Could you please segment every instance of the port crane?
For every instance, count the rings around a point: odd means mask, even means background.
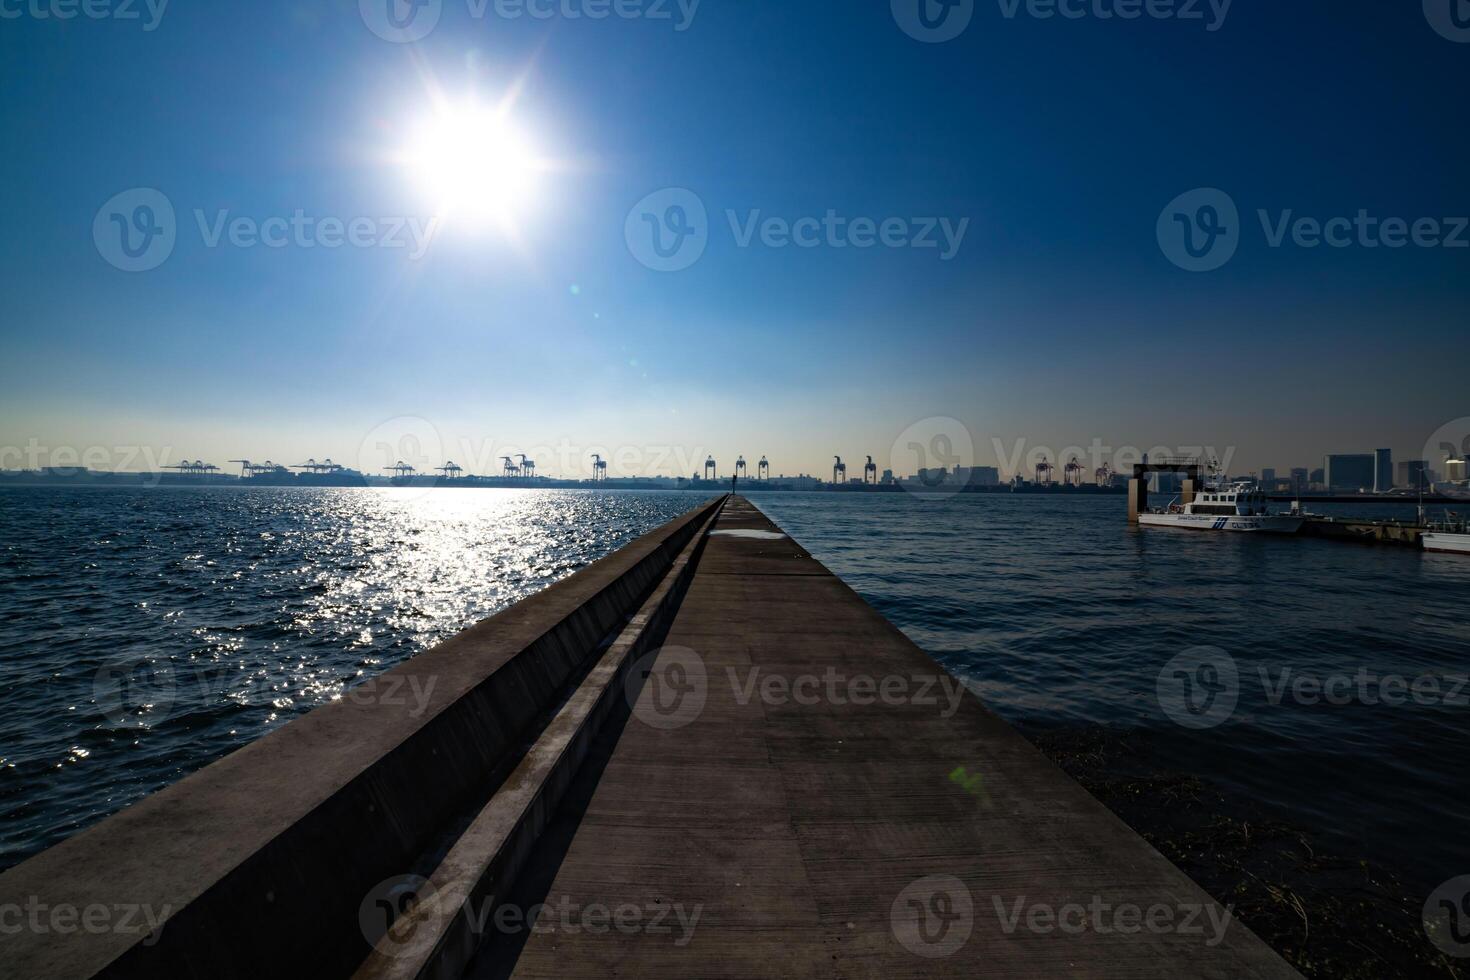
[[[1081,487],[1084,477],[1084,467],[1074,454],[1064,468],[1064,484],[1075,487]]]
[[[757,465],[757,478],[763,481],[769,479],[769,463],[766,457],[762,456]]]
[[[235,459],[228,462],[241,464],[241,479],[269,474],[284,473],[287,468],[268,459],[262,463],[255,463],[249,460],[241,459]]]
[[[841,482],[845,483],[847,470],[845,465],[840,456],[834,455],[834,462],[832,482],[837,485]]]
[[[176,470],[184,475],[206,476],[218,471],[218,467],[214,465],[205,463],[201,460],[197,459],[192,461],[184,460],[179,464],[162,466],[161,469]]]
[[[535,465],[535,461],[530,459],[524,454],[516,454],[519,461],[519,474],[528,477],[534,477]]]
[[[736,474],[737,479],[746,477],[748,475],[747,470],[747,464],[742,455],[737,458],[736,467]]]
[[[878,481],[877,467],[871,455],[866,456],[866,463],[864,467],[864,475],[863,480],[864,484],[871,484],[876,485]]]
[[[457,479],[463,474],[463,468],[459,466],[450,460],[443,466],[436,468],[436,471],[441,473],[446,479]]]
[[[708,480],[717,479],[718,476],[716,463],[711,454],[707,459],[704,465],[704,479]]]
[[[1105,462],[1102,466],[1098,467],[1094,473],[1097,486],[1102,487],[1107,487],[1111,485],[1112,479],[1112,471],[1110,465]]]
[[[1038,485],[1045,486],[1050,486],[1052,482],[1053,465],[1049,462],[1046,456],[1042,456],[1041,460],[1035,465],[1035,481]]]
[[[401,479],[411,477],[417,472],[415,467],[400,460],[393,465],[386,467],[386,471]]]
[[[520,476],[520,470],[509,455],[501,457],[503,464],[502,476],[505,478],[514,478]]]
[[[336,464],[329,458],[318,463],[314,458],[310,458],[303,464],[294,464],[291,468],[303,470],[316,474],[326,475],[339,472],[344,469],[340,464]]]
[[[593,454],[593,478],[594,482],[605,480],[607,475],[607,462],[602,458],[600,454]]]

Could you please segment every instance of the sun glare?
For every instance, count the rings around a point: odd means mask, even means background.
[[[534,199],[541,166],[530,143],[501,109],[470,105],[441,108],[414,132],[403,155],[416,183],[432,201],[438,215],[446,221],[478,223],[492,222],[509,231]]]

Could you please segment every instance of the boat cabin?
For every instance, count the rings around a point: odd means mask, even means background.
[[[1184,510],[1189,513],[1202,515],[1245,516],[1267,514],[1265,493],[1249,483],[1237,483],[1227,488],[1216,486],[1206,486]]]

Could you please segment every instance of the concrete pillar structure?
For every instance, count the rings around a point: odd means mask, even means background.
[[[1127,491],[1128,495],[1128,518],[1130,524],[1138,524],[1139,514],[1147,510],[1148,502],[1148,479],[1146,474],[1129,478]]]

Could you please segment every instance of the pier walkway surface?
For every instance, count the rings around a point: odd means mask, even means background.
[[[360,978],[625,977],[1294,977],[1295,972],[1215,901],[1037,751],[747,500],[733,495],[712,500],[611,555],[0,875],[0,975],[249,978],[269,975]]]
[[[479,975],[520,977],[695,976],[1237,977],[1297,974],[1157,852],[964,690],[906,637],[747,501],[736,496],[722,510],[632,714],[619,735],[604,734],[602,771],[584,775],[581,806],[552,829],[520,898],[547,904],[548,923],[508,951],[489,946],[476,965]],[[667,933],[628,928],[569,931],[557,906],[640,909],[673,908]]]

